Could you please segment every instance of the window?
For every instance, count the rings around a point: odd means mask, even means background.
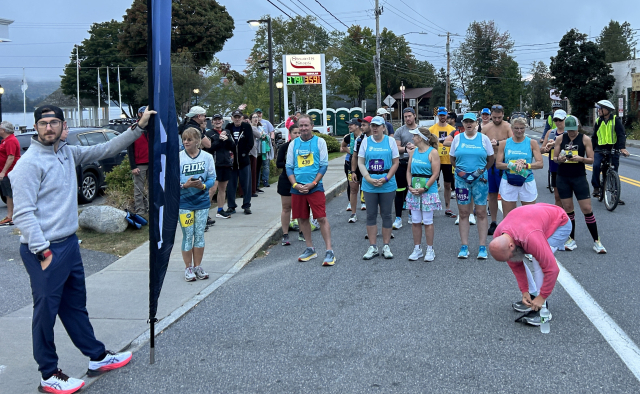
[[[102,132],[95,132],[91,133],[87,133],[82,135],[86,140],[81,140],[83,144],[87,144],[87,145],[91,146],[106,142],[106,138]]]
[[[111,140],[117,136],[119,134],[117,134],[113,131],[105,131],[105,134],[108,140]]]
[[[632,74],[636,73],[636,68],[632,68],[631,71]]]

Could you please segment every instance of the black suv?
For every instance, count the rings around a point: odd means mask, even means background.
[[[95,162],[83,164],[76,167],[78,190],[78,199],[80,203],[90,203],[96,196],[98,191],[106,186],[105,181],[105,174],[121,163],[128,152],[124,150],[115,156]],[[70,128],[67,140],[67,144],[74,145],[91,146],[106,142],[121,134],[116,131],[107,129],[95,128]],[[31,131],[30,133],[16,134],[21,147],[21,154],[24,154],[30,146],[32,138],[36,133]]]

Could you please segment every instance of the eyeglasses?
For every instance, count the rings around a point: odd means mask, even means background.
[[[41,121],[37,122],[37,127],[40,129],[46,129],[47,125],[49,125],[53,128],[55,127],[59,127],[62,123],[62,121],[58,120],[53,120],[49,122],[43,121]]]
[[[555,122],[559,122],[564,121],[564,119],[554,118],[553,121]]]
[[[496,109],[501,110],[503,109],[503,106],[499,105],[495,105],[491,107],[492,110]]]

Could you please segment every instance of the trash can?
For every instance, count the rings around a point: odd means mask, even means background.
[[[346,123],[350,118],[350,114],[349,109],[345,108],[337,108],[336,111],[336,122],[335,135],[339,136],[343,136],[349,133],[348,126]]]
[[[321,126],[322,124],[322,111],[317,109],[311,109],[307,111],[307,113],[311,118],[313,120],[313,124],[316,126]]]

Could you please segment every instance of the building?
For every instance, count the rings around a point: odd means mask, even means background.
[[[12,42],[9,38],[9,25],[13,23],[15,21],[11,20],[5,19],[0,18],[0,42]]]
[[[640,59],[634,59],[618,62],[610,63],[613,69],[613,75],[615,78],[615,82],[613,90],[616,97],[623,96],[625,105],[624,112],[627,113],[638,110],[638,103],[640,100],[640,93],[636,92],[632,94],[632,74],[640,73]],[[618,106],[618,102],[614,102],[614,105]]]

